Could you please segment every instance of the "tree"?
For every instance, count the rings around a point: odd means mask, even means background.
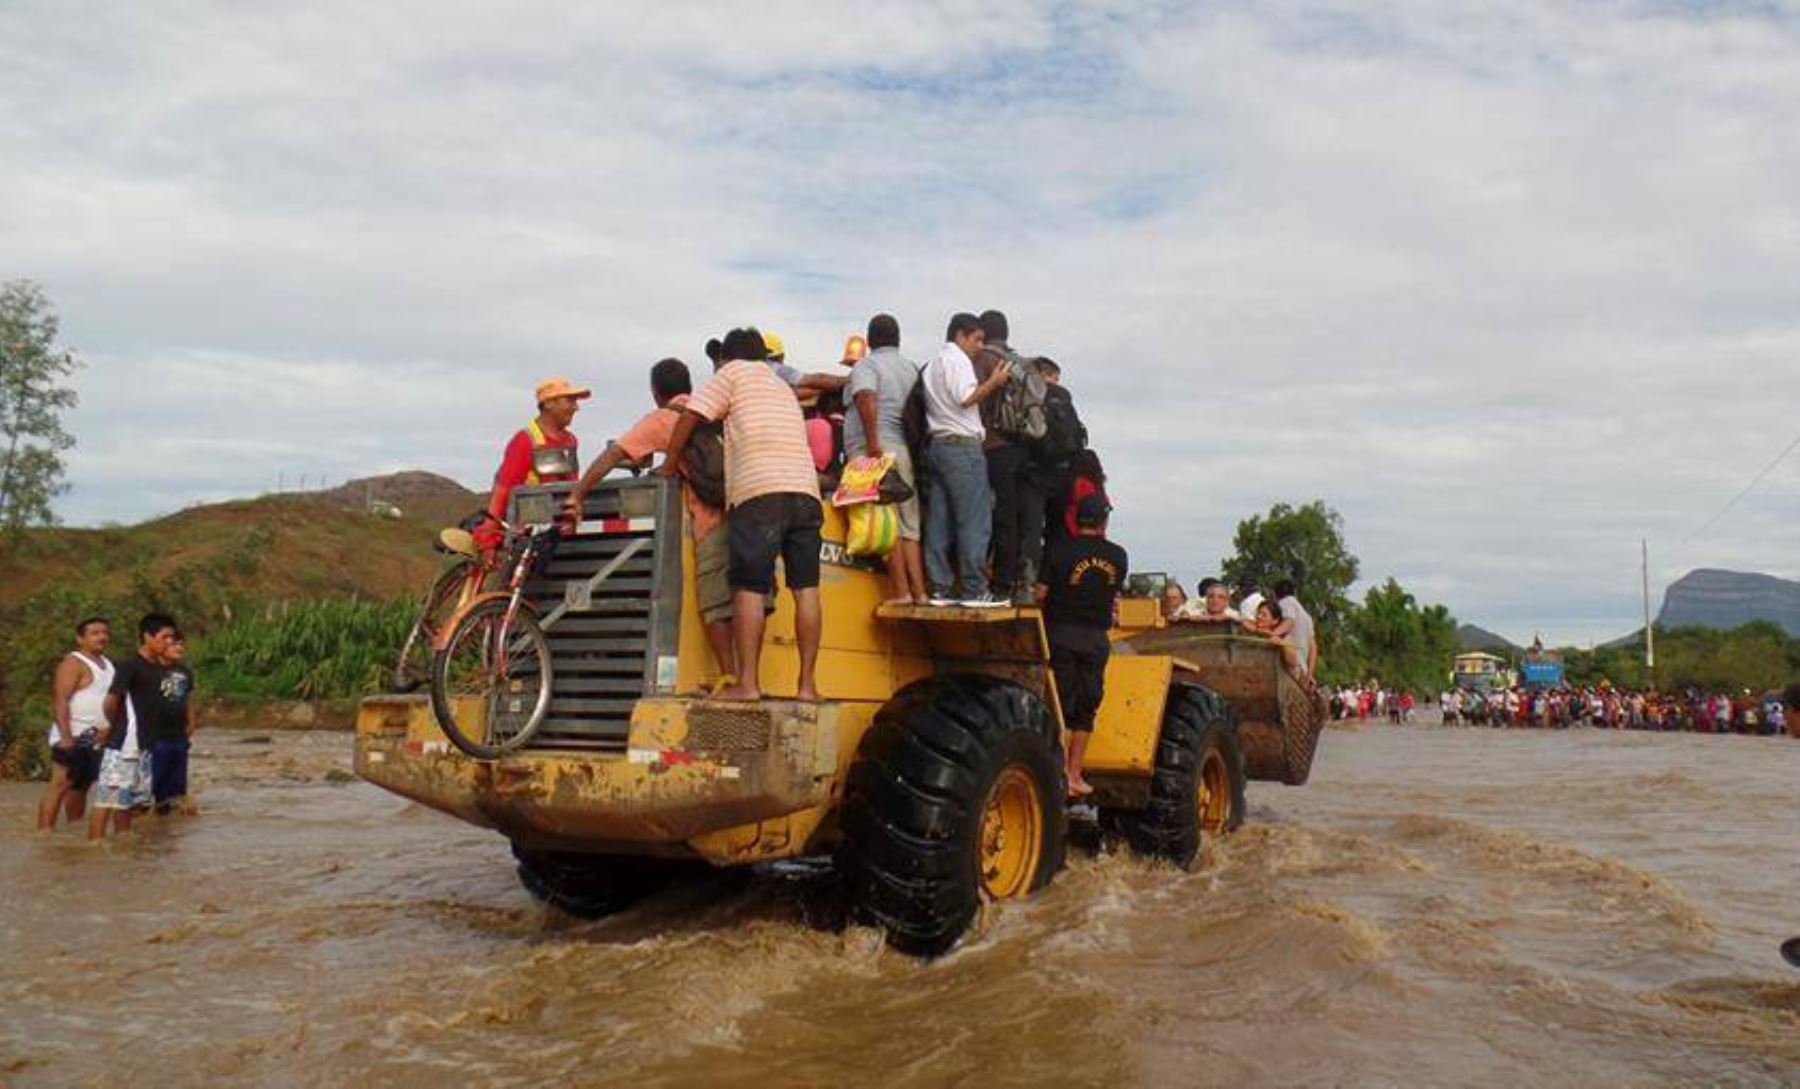
[[[1352,611],[1346,627],[1365,676],[1379,679],[1384,685],[1421,692],[1435,691],[1443,686],[1457,647],[1456,622],[1443,605],[1420,606],[1414,596],[1391,577],[1383,584],[1368,590],[1362,606]]]
[[[1319,499],[1297,508],[1283,502],[1274,505],[1265,516],[1253,516],[1239,523],[1234,539],[1235,555],[1224,560],[1222,568],[1225,579],[1236,587],[1252,581],[1268,594],[1281,579],[1291,579],[1297,587],[1299,597],[1314,617],[1318,627],[1322,659],[1329,665],[1331,649],[1341,637],[1343,623],[1353,606],[1346,593],[1359,574],[1359,560],[1348,551],[1343,537],[1341,516]]]
[[[26,279],[0,284],[0,527],[13,531],[28,525],[54,523],[51,500],[68,489],[63,481],[64,453],[75,441],[62,427],[61,413],[77,404],[77,394],[65,383],[82,362],[71,352],[55,348],[60,323],[40,286]]]

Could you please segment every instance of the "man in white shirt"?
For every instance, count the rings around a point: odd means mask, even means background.
[[[1282,616],[1281,626],[1277,628],[1276,634],[1289,640],[1297,650],[1305,676],[1311,677],[1315,675],[1317,660],[1317,647],[1314,620],[1297,598],[1295,583],[1291,580],[1284,579],[1276,583],[1275,592]]]
[[[985,569],[992,528],[992,498],[982,446],[985,433],[978,406],[1008,381],[1009,371],[1000,368],[985,382],[977,382],[971,356],[985,343],[982,325],[973,314],[959,313],[951,317],[942,351],[925,366],[922,378],[928,432],[924,556],[930,602],[935,605],[953,604],[953,585],[960,573],[960,603],[981,608],[1005,604],[989,592]],[[951,566],[950,555],[953,545],[958,559],[955,571]]]

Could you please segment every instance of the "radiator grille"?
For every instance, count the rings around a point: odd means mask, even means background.
[[[648,478],[603,484],[587,496],[582,523],[609,523],[562,539],[550,562],[526,586],[526,594],[543,618],[551,618],[545,630],[553,658],[552,697],[547,718],[531,743],[538,747],[571,747],[624,751],[632,709],[654,683],[657,647],[674,644],[672,633],[680,605],[680,508],[669,501],[675,485]],[[567,485],[518,490],[514,508],[546,493],[555,493],[559,508]],[[605,580],[589,589],[587,582],[638,541],[640,547]]]

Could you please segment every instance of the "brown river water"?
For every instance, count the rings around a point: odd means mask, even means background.
[[[46,839],[29,832],[36,785],[0,783],[0,1085],[581,1085],[681,1086],[1730,1085],[1800,1085],[1800,972],[1781,962],[1776,947],[1800,928],[1800,744],[1789,739],[1372,726],[1328,733],[1307,788],[1252,784],[1250,823],[1209,847],[1197,872],[1179,873],[1115,853],[1079,853],[1047,893],[988,912],[980,932],[950,956],[925,964],[887,952],[870,930],[832,930],[828,877],[807,868],[701,877],[603,923],[578,923],[538,908],[516,883],[504,841],[337,774],[349,764],[348,734],[203,734],[193,768],[202,814],[147,824],[131,841],[90,850],[66,830]]]

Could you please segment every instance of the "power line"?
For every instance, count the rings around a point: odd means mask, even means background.
[[[1741,490],[1703,524],[1682,539],[1683,544],[1699,536],[1711,528],[1742,499],[1752,491],[1791,454],[1800,446],[1800,434],[1796,434],[1793,440]]]

